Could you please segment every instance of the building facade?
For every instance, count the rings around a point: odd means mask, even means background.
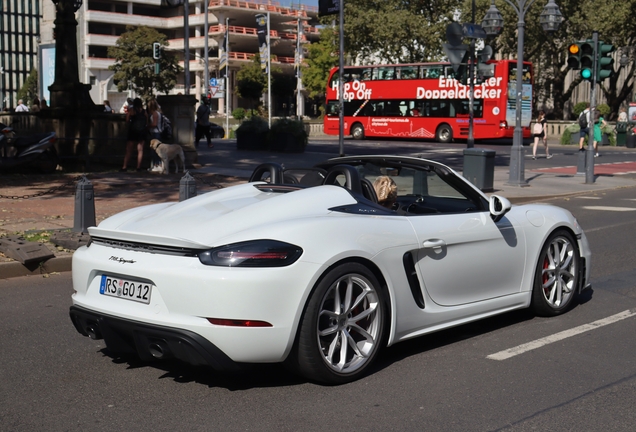
[[[134,96],[131,92],[119,92],[112,78],[114,73],[107,69],[116,61],[108,56],[108,47],[115,45],[119,36],[126,31],[127,26],[146,26],[154,28],[166,35],[169,43],[168,50],[176,54],[180,65],[185,69],[187,56],[189,73],[188,78],[182,73],[172,94],[192,94],[199,100],[208,93],[212,96],[212,111],[224,114],[229,104],[229,112],[242,105],[240,99],[232,94],[228,105],[220,88],[221,81],[217,79],[221,53],[219,49],[226,32],[226,22],[229,36],[229,50],[228,56],[230,88],[234,88],[237,70],[252,60],[260,48],[256,31],[256,15],[269,13],[272,64],[293,76],[297,47],[296,41],[299,36],[303,44],[318,40],[317,19],[317,8],[303,5],[282,6],[277,2],[253,0],[248,1],[230,0],[190,0],[186,7],[181,0],[110,0],[85,0],[76,14],[78,25],[78,54],[81,82],[91,85],[91,98],[98,104],[107,99],[115,110],[121,110],[127,97]],[[53,44],[54,7],[45,7],[42,25],[42,44]],[[206,11],[208,28],[207,37],[208,52],[207,61],[208,73],[213,85],[205,82],[206,57],[205,53],[206,23]],[[299,21],[301,22],[302,34],[297,31]],[[187,21],[188,44],[185,43]],[[187,20],[183,17],[187,8],[188,12]],[[278,110],[285,104],[278,103]]]
[[[0,110],[16,108],[17,102],[17,92],[21,89],[29,74],[33,69],[37,69],[38,47],[40,36],[40,21],[42,17],[42,0],[1,0],[0,29]]]

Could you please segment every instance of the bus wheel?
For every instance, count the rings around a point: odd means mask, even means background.
[[[453,133],[451,128],[448,124],[443,124],[438,127],[436,134],[436,140],[439,142],[444,143],[448,143],[452,142],[453,137]]]
[[[364,139],[364,130],[363,126],[359,123],[357,123],[352,126],[351,130],[351,134],[355,140],[360,140]]]

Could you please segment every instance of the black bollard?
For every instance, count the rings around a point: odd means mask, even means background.
[[[190,175],[189,171],[186,171],[185,175],[181,178],[180,182],[179,197],[179,201],[183,201],[188,199],[197,195],[196,186],[196,182],[194,178]]]
[[[587,150],[583,150],[585,151],[578,151],[577,167],[577,171],[576,175],[586,175],[586,171],[587,161],[586,154]]]
[[[87,227],[96,226],[95,207],[93,185],[84,175],[78,182],[76,186],[74,216],[74,223],[73,232],[88,233]]]

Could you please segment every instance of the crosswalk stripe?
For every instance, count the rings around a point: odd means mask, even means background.
[[[583,209],[593,210],[612,211],[621,212],[636,211],[636,208],[623,207],[601,206],[584,206]]]
[[[596,329],[613,323],[630,317],[636,314],[636,309],[627,310],[609,317],[602,319],[548,336],[505,350],[487,356],[486,358],[494,360],[505,360],[515,356],[544,346],[588,331]]]

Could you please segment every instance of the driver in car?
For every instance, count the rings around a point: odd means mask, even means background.
[[[379,204],[389,209],[394,210],[394,206],[396,202],[397,198],[397,187],[395,182],[390,176],[383,175],[376,178],[373,184],[374,189],[375,189]]]

